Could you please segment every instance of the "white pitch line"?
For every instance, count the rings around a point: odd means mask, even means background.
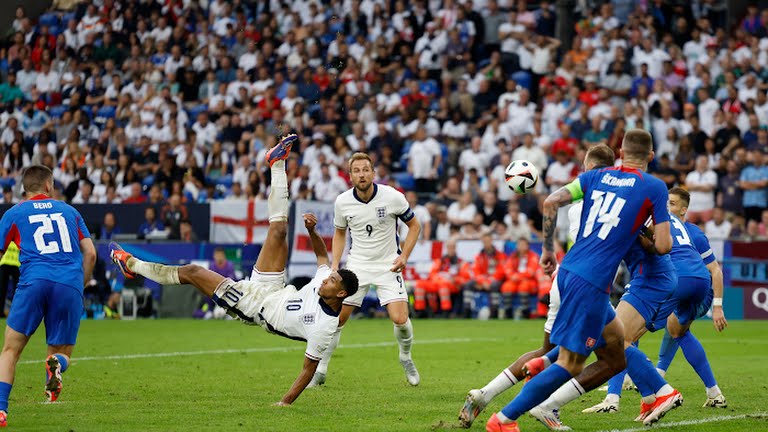
[[[242,348],[244,349],[226,349],[195,351],[163,352],[105,356],[75,357],[71,360],[75,363],[83,361],[116,360],[122,360],[184,356],[191,356],[225,354],[260,353],[275,352],[303,351],[306,347],[295,345],[294,346],[276,347]],[[444,339],[416,340],[416,345],[445,344],[454,343],[489,342],[496,341],[499,339],[491,338],[446,338]],[[394,346],[398,344],[392,340],[385,342],[381,342],[354,344],[341,344],[338,348],[357,349]],[[43,362],[42,360],[28,360],[18,362],[19,365],[34,364],[39,364]]]
[[[751,418],[768,418],[768,413],[764,412],[758,412],[756,413],[728,416],[720,416],[712,417],[696,420],[691,420],[672,422],[656,423],[652,429],[668,428],[672,428],[680,426],[698,425],[702,424]],[[639,428],[618,429],[604,430],[598,432],[646,432],[650,429],[647,427],[637,427]]]

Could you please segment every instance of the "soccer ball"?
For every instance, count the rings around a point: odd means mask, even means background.
[[[531,162],[524,160],[516,160],[511,162],[505,171],[506,183],[511,190],[518,194],[524,194],[530,192],[535,186],[538,180],[539,173],[536,167]]]

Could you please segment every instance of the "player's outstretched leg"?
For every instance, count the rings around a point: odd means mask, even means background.
[[[46,377],[45,394],[49,402],[55,402],[59,397],[63,387],[62,374],[68,369],[69,363],[69,356],[63,353],[56,352],[48,356],[45,361]]]
[[[411,356],[411,349],[413,341],[413,327],[411,321],[408,316],[408,309],[407,302],[403,301],[396,301],[386,305],[389,316],[393,323],[394,334],[399,346],[399,360],[404,370],[408,383],[413,386],[417,386],[420,382],[420,375]]]

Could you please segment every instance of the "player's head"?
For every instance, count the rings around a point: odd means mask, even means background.
[[[362,192],[367,192],[372,185],[374,176],[373,162],[368,154],[361,152],[356,152],[350,157],[348,167],[350,177],[354,187]]]
[[[22,176],[22,183],[27,196],[30,197],[41,193],[49,195],[53,192],[53,173],[48,167],[41,165],[34,165],[25,169]]]
[[[685,216],[688,210],[690,199],[690,193],[684,189],[679,187],[674,187],[669,192],[668,208],[671,213],[685,221]]]
[[[318,292],[323,299],[330,299],[334,298],[343,299],[353,295],[357,292],[359,284],[357,276],[351,271],[347,269],[339,269],[328,276],[322,283]]]
[[[653,160],[654,154],[651,134],[647,131],[640,129],[630,129],[625,133],[620,152],[621,161],[628,161],[638,163],[644,165]]]
[[[598,144],[589,148],[584,159],[584,166],[586,171],[588,171],[600,167],[613,166],[615,161],[615,155],[613,150],[605,144]]]

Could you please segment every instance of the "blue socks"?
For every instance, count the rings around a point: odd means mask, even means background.
[[[69,363],[67,357],[61,354],[54,354],[54,355],[58,360],[61,366],[61,373],[65,372],[67,370]]]
[[[679,346],[676,340],[672,338],[670,334],[665,330],[664,336],[661,343],[659,354],[659,359],[657,364],[657,368],[662,370],[667,371],[673,360],[679,347]]]
[[[547,353],[545,355],[549,360],[551,364],[555,364],[558,358],[559,354],[559,346],[557,346]]]
[[[10,393],[12,389],[12,384],[4,382],[0,382],[0,410],[8,412],[8,402]]]
[[[642,353],[636,346],[631,346],[625,350],[627,365],[627,371],[643,397],[652,395],[658,392],[663,386],[667,384],[666,382],[655,369],[653,365],[644,353]]]
[[[622,393],[623,384],[625,375],[628,373],[626,369],[621,372],[617,374],[608,381],[608,394],[611,394],[620,396]]]
[[[713,373],[705,352],[701,344],[695,336],[688,330],[682,337],[674,339],[682,350],[686,359],[700,377],[707,388],[715,387],[716,383]]]
[[[511,420],[515,420],[528,411],[543,402],[563,384],[567,382],[573,376],[565,369],[557,364],[553,364],[529,381],[522,389],[518,396],[502,409],[501,413]]]

